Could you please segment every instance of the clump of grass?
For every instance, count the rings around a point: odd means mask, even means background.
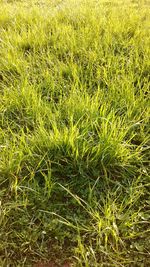
[[[1,240],[0,245],[0,266],[31,266],[39,260],[52,260],[61,265],[65,259],[71,259],[73,266],[149,266],[149,220],[150,216],[149,207],[150,202],[149,187],[149,57],[150,53],[149,24],[149,6],[147,2],[113,0],[109,1],[45,1],[1,1],[0,14],[0,97],[1,101],[0,114],[0,134],[1,146],[0,171],[1,175],[0,182],[1,189],[0,194],[1,229],[0,236]]]
[[[75,253],[77,261],[77,266],[101,266],[101,262],[105,266],[134,266],[136,259],[136,265],[141,266],[143,263],[148,265],[149,261],[149,251],[147,246],[149,242],[147,236],[149,232],[149,214],[144,212],[142,206],[139,210],[139,204],[144,193],[144,187],[140,184],[143,177],[138,177],[137,179],[128,184],[128,188],[124,188],[120,183],[113,188],[104,187],[105,192],[101,192],[101,198],[99,198],[99,189],[97,185],[99,178],[89,190],[88,203],[61,185],[73,198],[77,204],[86,214],[86,221],[82,221],[81,218],[72,218],[68,220],[55,214],[59,219],[60,222],[77,231],[77,242],[78,244],[75,250]],[[140,226],[145,223],[144,231]],[[143,259],[143,254],[146,257]]]

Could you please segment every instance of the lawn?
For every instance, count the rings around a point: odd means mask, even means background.
[[[150,1],[143,0],[30,0],[0,0],[0,167],[0,266],[5,267],[56,266],[63,267],[150,267],[150,122],[150,100],[149,96],[150,74]]]

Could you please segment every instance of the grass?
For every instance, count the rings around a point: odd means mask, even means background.
[[[10,1],[0,1],[0,122],[1,157],[0,162],[0,215],[0,266],[32,266],[40,261],[57,262],[61,267],[66,259],[72,261],[72,266],[89,267],[113,266],[118,267],[150,267],[150,197],[149,188],[150,184],[149,173],[149,130],[150,36],[149,5],[148,1],[120,1],[73,0],[55,1],[42,0],[36,1]]]

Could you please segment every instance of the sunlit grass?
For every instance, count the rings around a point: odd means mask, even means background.
[[[39,260],[47,260],[58,262],[61,266],[65,259],[71,259],[73,266],[89,267],[104,266],[150,266],[149,221],[150,217],[149,172],[149,94],[150,52],[150,14],[148,1],[114,1],[88,1],[68,1],[14,1],[0,1],[0,138],[1,144],[0,175],[0,221],[1,225],[0,244],[1,266],[31,266]]]

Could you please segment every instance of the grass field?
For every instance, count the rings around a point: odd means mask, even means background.
[[[148,0],[125,0],[104,0],[47,0],[27,1],[0,0],[0,148],[1,152],[0,165],[0,266],[4,267],[27,266],[37,266],[40,261],[46,264],[40,266],[89,267],[150,267],[150,174],[149,170],[150,164],[150,134],[149,130],[150,106],[149,90],[150,80],[150,5]]]

